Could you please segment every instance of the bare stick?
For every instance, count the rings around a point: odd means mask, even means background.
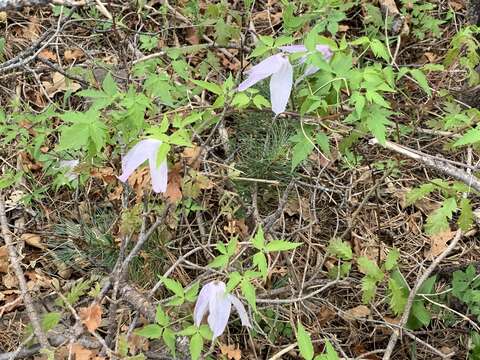
[[[9,253],[9,260],[14,270],[16,276],[18,280],[22,298],[23,298],[27,314],[31,322],[34,333],[43,349],[49,349],[50,346],[47,338],[41,327],[41,324],[37,313],[34,307],[32,298],[29,293],[26,281],[16,249],[13,243],[6,216],[5,205],[3,195],[0,195],[0,220],[3,237]]]
[[[401,330],[406,324],[408,320],[410,313],[412,307],[414,302],[414,299],[419,289],[438,265],[455,247],[463,235],[461,229],[457,230],[453,240],[443,253],[438,256],[418,279],[414,287],[410,292],[402,317],[398,325],[400,327],[393,331],[386,349],[382,360],[389,360],[392,354],[399,337]]]
[[[446,161],[430,156],[397,144],[387,140],[383,146],[388,149],[394,151],[418,161],[431,168],[439,171],[445,174],[463,182],[474,189],[480,192],[480,180],[471,174],[463,170],[451,165]],[[379,144],[377,139],[371,139],[369,144]]]

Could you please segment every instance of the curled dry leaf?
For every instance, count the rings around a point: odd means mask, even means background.
[[[28,233],[24,233],[23,235],[22,233],[21,240],[22,240],[29,245],[36,248],[44,250],[46,249],[45,245],[41,243],[41,237],[37,234]]]
[[[348,320],[352,320],[365,318],[370,315],[371,311],[370,310],[367,306],[363,305],[360,305],[346,311],[345,312],[345,318]]]
[[[0,247],[0,273],[7,273],[8,271],[9,263],[8,256],[8,252],[6,247],[5,245]]]
[[[80,318],[83,324],[87,327],[88,331],[93,332],[100,326],[101,322],[102,309],[100,305],[96,303],[92,303],[90,306],[86,307],[80,308],[79,313]]]
[[[447,230],[431,236],[430,237],[430,250],[426,252],[425,256],[428,260],[432,260],[443,252],[447,247],[447,242],[451,240],[456,232],[449,230]]]
[[[75,82],[65,78],[65,76],[58,72],[54,72],[52,76],[52,82],[42,82],[48,95],[51,96],[59,92],[70,90],[74,92],[80,89],[81,85]]]
[[[237,360],[241,360],[241,350],[235,346],[234,345],[220,344],[220,348],[222,355],[224,355],[229,359]]]
[[[81,49],[77,48],[72,48],[74,49],[66,50],[64,53],[64,57],[65,61],[69,62],[73,62],[78,60],[82,58],[84,56],[84,52]]]

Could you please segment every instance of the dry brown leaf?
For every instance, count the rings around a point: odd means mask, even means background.
[[[318,313],[317,319],[318,319],[320,325],[323,326],[335,318],[337,313],[330,307],[326,305],[322,305],[319,310]]]
[[[7,20],[7,13],[5,11],[1,11],[0,14],[0,23],[6,22]]]
[[[71,348],[72,353],[75,355],[75,360],[92,360],[93,358],[94,352],[91,350],[85,348],[81,345],[77,343],[74,343]]]
[[[18,282],[17,278],[13,274],[7,273],[7,274],[3,276],[2,281],[3,285],[8,289],[16,288],[18,286]]]
[[[110,167],[104,167],[102,168],[95,168],[90,171],[91,176],[97,178],[101,179],[106,184],[110,184],[114,182],[117,178],[114,173],[114,169]]]
[[[186,35],[185,39],[188,40],[186,41],[193,45],[198,45],[199,43],[199,38],[195,27],[190,27],[186,29]]]
[[[241,350],[233,345],[221,344],[220,343],[220,348],[222,355],[224,355],[229,359],[237,360],[241,360]]]
[[[450,7],[456,11],[459,11],[463,9],[465,5],[463,2],[459,1],[457,1],[449,0],[448,3]]]
[[[25,233],[21,235],[21,240],[25,241],[28,245],[44,250],[46,249],[45,245],[41,243],[41,238],[38,234],[26,233]]]
[[[42,82],[48,95],[51,96],[59,92],[70,90],[74,92],[80,89],[81,85],[76,82],[66,79],[65,76],[58,72],[54,72],[52,76],[52,82]]]
[[[84,54],[83,50],[82,50],[78,48],[74,48],[70,50],[65,50],[64,54],[64,58],[66,62],[73,62],[83,58]]]
[[[87,327],[87,329],[91,332],[95,331],[100,325],[101,321],[102,310],[100,305],[96,303],[92,303],[89,307],[84,307],[79,309],[79,315],[81,319],[83,324]]]
[[[6,246],[5,245],[0,247],[0,273],[7,273],[8,271],[9,264],[8,255],[8,251]]]
[[[447,230],[440,233],[430,236],[430,250],[425,253],[426,259],[432,260],[443,252],[447,247],[447,242],[451,240],[456,232],[449,230]]]
[[[56,56],[51,50],[47,49],[43,49],[39,54],[39,57],[41,57],[48,60],[56,62]]]
[[[360,305],[345,311],[345,318],[349,320],[354,320],[358,318],[363,319],[361,318],[365,318],[370,315],[371,311],[370,310],[367,306],[363,305]]]
[[[202,147],[198,146],[194,146],[194,147],[185,148],[182,154],[181,153],[182,158],[185,158],[189,160],[187,160],[187,164],[196,170],[199,168],[201,157],[199,156],[202,150]]]
[[[182,177],[180,174],[180,164],[177,164],[169,171],[167,188],[165,194],[167,200],[171,203],[176,203],[182,199],[182,192],[181,187],[182,181]]]

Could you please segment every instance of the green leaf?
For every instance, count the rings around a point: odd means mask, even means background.
[[[162,335],[162,327],[156,324],[150,324],[148,325],[147,325],[142,328],[135,331],[135,334],[150,339],[157,339],[161,337]]]
[[[183,287],[180,282],[164,277],[163,279],[165,287],[175,294],[176,295],[182,298],[184,297],[184,291]]]
[[[158,305],[156,309],[156,319],[155,317],[157,324],[158,324],[164,327],[169,325],[170,320],[169,318],[163,310],[161,306],[162,305]]]
[[[338,238],[332,238],[329,243],[329,245],[327,249],[327,251],[336,257],[343,260],[351,260],[353,256],[351,247],[349,243]]]
[[[247,301],[256,312],[256,297],[255,288],[245,276],[241,282],[241,287],[240,285],[243,294]]]
[[[420,300],[415,300],[412,306],[410,315],[407,323],[407,327],[412,330],[416,330],[425,326],[428,326],[431,320],[431,316],[429,312],[425,307],[424,302]]]
[[[62,126],[61,131],[59,144],[58,149],[60,151],[71,149],[72,150],[76,150],[80,149],[88,144],[89,139],[90,135],[90,128],[88,124],[84,123],[78,123],[71,126]]]
[[[480,141],[480,128],[476,127],[467,131],[464,135],[453,144],[454,147],[458,147],[460,146],[474,144]]]
[[[315,360],[339,360],[339,357],[337,353],[331,343],[326,339],[325,342],[325,353],[315,357]]]
[[[102,83],[102,88],[106,94],[110,96],[110,97],[114,97],[119,91],[117,85],[110,72],[108,72],[104,79]]]
[[[435,185],[431,183],[426,183],[428,184],[424,184],[417,188],[415,188],[408,192],[406,196],[406,205],[408,206],[413,204],[417,201],[423,198],[428,195],[435,190],[436,186]]]
[[[432,95],[430,85],[429,87],[428,81],[425,75],[421,70],[417,69],[412,69],[411,68],[410,73],[414,79],[418,82],[419,86],[430,96]]]
[[[165,328],[162,335],[162,338],[164,342],[170,351],[173,357],[175,357],[176,349],[175,333],[169,328]]]
[[[390,58],[386,47],[381,41],[377,39],[373,39],[370,43],[370,47],[373,53],[376,57],[380,57],[384,59],[384,60],[388,62]]]
[[[442,202],[442,206],[438,209],[432,212],[428,217],[425,229],[428,235],[433,235],[450,229],[449,222],[448,220],[453,218],[452,217],[457,208],[456,200],[452,197],[447,199]]]
[[[238,242],[236,237],[233,237],[228,243],[226,248],[227,252],[227,254],[226,255],[230,257],[234,255],[237,249],[237,246]]]
[[[253,256],[252,261],[253,265],[256,266],[262,275],[262,276],[265,282],[266,279],[268,274],[268,267],[267,260],[264,253],[262,252],[258,252]]]
[[[384,145],[386,141],[386,126],[391,123],[385,115],[386,113],[377,107],[370,107],[370,112],[366,120],[366,125],[368,129],[375,137],[381,145]]]
[[[60,321],[61,317],[61,313],[57,312],[52,312],[46,314],[42,316],[41,325],[42,329],[46,332],[47,332],[55,327]]]
[[[311,139],[306,138],[301,131],[294,136],[291,140],[295,142],[293,149],[292,160],[292,171],[302,162],[307,159],[310,154],[314,149],[314,145]]]
[[[389,304],[390,308],[394,313],[395,315],[399,315],[403,313],[409,294],[408,289],[406,289],[393,278],[390,278],[388,282],[389,296]]]
[[[367,276],[377,281],[381,281],[383,279],[384,275],[384,274],[381,270],[376,263],[364,256],[358,258],[357,262],[361,272],[365,273]]]
[[[213,333],[209,327],[210,326],[203,324],[205,325],[201,325],[199,329],[199,333],[203,338],[203,339],[211,341],[213,337]]]
[[[223,94],[223,90],[222,89],[219,85],[205,81],[197,80],[192,80],[193,83],[215,94],[219,95]]]
[[[202,336],[198,333],[197,333],[192,336],[190,340],[190,344],[189,349],[190,347],[191,360],[195,360],[199,359],[203,348],[203,340]]]
[[[329,140],[328,136],[323,132],[321,131],[319,131],[316,136],[316,142],[324,154],[330,157],[331,155]]]
[[[181,336],[191,336],[197,333],[198,332],[198,328],[194,325],[191,325],[178,332],[178,335]]]
[[[420,294],[426,294],[424,295],[432,294],[434,289],[434,287],[436,280],[436,275],[430,277],[426,280],[422,284],[419,288],[417,293]]]
[[[392,270],[393,268],[397,266],[397,260],[399,259],[400,255],[399,251],[396,249],[391,249],[388,254],[384,264],[385,265],[385,269],[388,271]]]
[[[301,243],[292,243],[288,241],[280,240],[272,240],[266,245],[265,250],[267,252],[287,251],[288,250],[294,249],[299,246],[303,244]]]
[[[463,231],[467,231],[472,227],[474,219],[474,215],[473,213],[472,206],[469,199],[465,198],[462,198],[460,202],[460,209],[461,213],[457,222],[459,226]]]
[[[208,264],[209,267],[216,268],[221,268],[225,267],[228,263],[229,259],[229,256],[227,255],[220,255],[216,257],[215,257],[213,261]]]
[[[362,302],[366,304],[370,302],[374,297],[376,292],[376,280],[368,276],[364,276],[361,281],[362,293]]]
[[[313,359],[314,353],[313,343],[312,343],[310,335],[305,329],[302,324],[298,321],[297,330],[297,341],[299,350],[301,355],[305,360],[309,360]]]
[[[259,227],[255,235],[251,240],[252,244],[255,248],[259,250],[263,250],[264,248],[264,244],[265,242],[263,230],[262,226],[259,226]]]
[[[261,95],[257,94],[259,95],[255,95],[252,100],[254,105],[258,108],[260,109],[271,106],[270,105],[270,102],[265,98]]]
[[[190,302],[192,302],[196,300],[200,284],[201,283],[197,282],[195,284],[188,289],[185,293],[185,299]]]
[[[242,280],[242,276],[239,274],[240,273],[236,271],[229,274],[229,279],[226,285],[226,291],[229,292],[233,291],[240,282]]]

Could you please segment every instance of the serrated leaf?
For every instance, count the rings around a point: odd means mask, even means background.
[[[263,250],[265,241],[264,236],[263,228],[260,226],[257,231],[255,235],[251,240],[252,244],[255,248],[259,250]]]
[[[384,266],[385,264],[385,269],[388,271],[392,270],[393,268],[397,266],[397,260],[399,259],[400,255],[399,251],[396,249],[391,249],[388,254],[385,261]]]
[[[158,305],[156,309],[156,315],[155,319],[157,323],[158,324],[164,327],[169,325],[170,318],[169,320],[169,318],[163,310],[161,306],[162,305]]]
[[[229,292],[233,291],[240,282],[242,280],[242,276],[238,273],[240,272],[235,271],[235,272],[230,273],[228,283],[227,281],[226,287],[226,291]]]
[[[393,278],[390,278],[388,282],[389,296],[389,304],[390,308],[396,316],[402,314],[406,304],[408,297],[409,292],[400,284]]]
[[[336,238],[332,238],[329,243],[329,245],[327,249],[330,253],[340,259],[345,260],[350,260],[353,258],[352,249],[349,243],[341,240],[342,239]]]
[[[197,282],[185,292],[185,299],[190,302],[194,302],[197,297],[198,292],[200,284],[201,283]]]
[[[305,137],[301,131],[291,139],[295,142],[295,144],[292,150],[292,171],[302,162],[307,159],[313,150],[314,149],[314,145],[311,139],[310,140]]]
[[[165,328],[163,332],[162,337],[163,341],[170,351],[173,357],[175,357],[176,349],[175,333],[169,328]]]
[[[193,83],[215,94],[219,95],[223,94],[223,90],[219,85],[205,81],[199,80],[192,80]]]
[[[47,332],[55,327],[60,321],[61,317],[61,313],[57,312],[52,312],[46,314],[42,316],[41,325],[43,331]]]
[[[157,339],[161,337],[162,333],[162,327],[156,324],[150,324],[148,325],[147,325],[142,328],[135,331],[135,334],[150,339]]]
[[[386,46],[379,40],[377,39],[373,39],[370,43],[370,47],[373,53],[376,57],[380,57],[386,61],[388,62],[390,58],[389,54],[388,54]]]
[[[297,334],[296,334],[298,346],[301,355],[305,360],[309,360],[313,359],[314,353],[313,343],[312,343],[310,335],[305,329],[302,324],[298,321],[297,330]]]
[[[376,280],[368,276],[364,276],[361,281],[362,293],[362,302],[366,304],[370,302],[374,297],[376,292]]]
[[[253,256],[252,261],[253,265],[256,266],[262,275],[262,276],[265,282],[266,279],[268,274],[268,267],[267,260],[264,253],[262,252],[258,252]]]
[[[213,337],[213,333],[209,327],[209,326],[204,324],[200,326],[199,331],[200,335],[206,340],[212,340]]]
[[[191,336],[197,333],[198,332],[198,328],[194,325],[191,325],[178,332],[178,335],[181,336]]]
[[[190,340],[190,344],[189,348],[191,357],[192,360],[196,360],[199,359],[203,348],[203,340],[202,336],[198,333],[197,333],[192,336]]]
[[[163,279],[165,287],[175,294],[176,295],[182,298],[184,297],[184,292],[183,287],[179,281],[171,279],[164,277]]]
[[[319,146],[323,153],[330,157],[331,155],[329,139],[327,135],[324,132],[320,131],[319,131],[316,136],[316,142],[318,146]]]
[[[384,274],[381,270],[376,263],[364,256],[363,256],[357,259],[357,261],[360,271],[370,277],[376,281],[380,281],[384,278]]]
[[[406,205],[408,206],[413,204],[417,201],[423,198],[428,195],[435,190],[436,186],[435,185],[431,183],[426,183],[428,184],[424,184],[417,188],[415,188],[409,191],[406,196]]]
[[[420,300],[415,300],[412,306],[410,315],[407,323],[407,327],[412,330],[416,330],[421,328],[425,326],[428,326],[431,320],[431,316],[429,312],[425,307],[424,302]]]
[[[390,121],[386,118],[385,113],[378,109],[375,111],[371,111],[368,116],[366,120],[366,125],[368,129],[375,137],[379,142],[380,144],[384,145],[386,141],[386,126],[390,124]]]
[[[299,246],[303,244],[299,243],[293,243],[288,241],[280,240],[271,240],[265,247],[265,251],[268,252],[286,251],[294,249]]]
[[[450,229],[449,222],[448,220],[452,218],[454,212],[456,211],[457,207],[455,198],[452,197],[447,199],[442,202],[442,206],[438,209],[432,212],[428,217],[427,222],[425,226],[426,233],[429,235],[433,235]]]
[[[432,95],[430,85],[429,87],[428,81],[425,75],[421,70],[417,69],[412,69],[411,68],[410,73],[414,79],[418,82],[419,86],[430,96]]]
[[[248,278],[244,278],[241,282],[241,287],[242,293],[252,308],[256,311],[256,298],[255,287],[249,282]]]
[[[454,147],[458,147],[460,146],[474,144],[480,141],[480,130],[477,126],[476,128],[471,129],[468,131],[459,139],[453,144]]]
[[[460,209],[461,213],[457,222],[462,231],[467,231],[472,227],[474,219],[474,215],[473,213],[472,206],[469,199],[463,198],[462,199],[460,203]]]
[[[111,97],[115,96],[118,92],[118,87],[110,72],[108,72],[104,79],[102,83],[102,88],[106,94],[110,96]]]
[[[209,267],[216,268],[221,268],[225,267],[228,263],[229,259],[229,256],[227,255],[220,255],[216,257],[215,257],[213,261],[208,264]]]

